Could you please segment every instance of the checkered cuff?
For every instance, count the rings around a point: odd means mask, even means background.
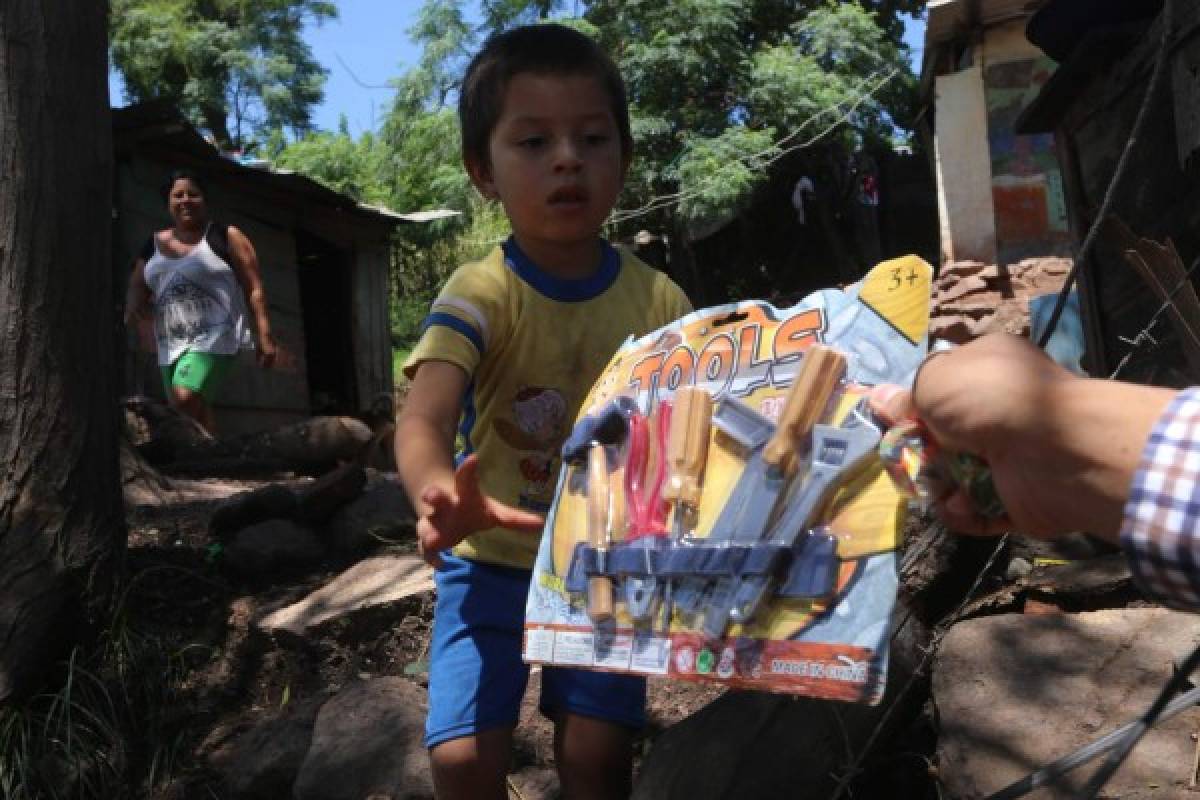
[[[1200,387],[1178,393],[1156,424],[1145,446],[1124,512],[1121,540],[1129,559],[1134,577],[1144,592],[1153,599],[1175,608],[1200,609]]]

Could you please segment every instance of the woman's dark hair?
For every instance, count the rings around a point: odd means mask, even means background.
[[[625,85],[613,61],[595,41],[585,34],[563,25],[547,23],[523,26],[489,37],[469,65],[461,87],[458,108],[461,128],[463,158],[482,164],[488,163],[488,140],[502,113],[505,92],[512,77],[522,73],[570,76],[581,75],[595,77],[603,86],[610,98],[611,110],[619,131],[622,153],[627,159],[632,153],[633,146]]]
[[[205,182],[195,171],[185,168],[176,168],[170,172],[160,188],[160,192],[164,202],[168,199],[172,188],[177,180],[187,180],[194,184],[199,191],[201,195],[207,199],[208,195],[208,190]]]

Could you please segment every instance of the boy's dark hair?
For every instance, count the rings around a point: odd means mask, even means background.
[[[511,79],[522,72],[543,75],[590,75],[600,81],[610,97],[612,113],[620,134],[622,154],[627,158],[631,155],[633,147],[626,93],[624,83],[614,63],[595,41],[583,33],[559,24],[545,23],[519,27],[489,37],[469,65],[460,92],[458,109],[461,128],[463,158],[482,164],[489,163],[488,140],[501,114],[505,92]]]
[[[208,195],[208,191],[206,183],[197,173],[190,169],[186,168],[176,168],[170,172],[160,187],[160,192],[164,201],[168,200],[172,187],[176,181],[186,179],[193,183],[199,190],[201,195],[207,199]]]

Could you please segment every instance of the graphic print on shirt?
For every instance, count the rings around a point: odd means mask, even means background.
[[[518,463],[520,473],[525,482],[518,499],[518,506],[537,511],[545,511],[549,507],[557,472],[560,448],[568,432],[567,403],[562,393],[558,389],[542,387],[523,387],[517,393],[512,404],[514,423],[505,418],[498,418],[494,424],[498,435],[508,446],[525,453]]]
[[[234,322],[231,310],[216,296],[182,275],[174,274],[168,278],[168,283],[158,300],[161,310],[156,334],[159,341],[198,343],[214,340],[224,331],[232,330]]]

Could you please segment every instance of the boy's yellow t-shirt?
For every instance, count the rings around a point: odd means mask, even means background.
[[[471,377],[462,402],[460,458],[475,451],[480,455],[480,483],[484,492],[506,504],[543,513],[549,510],[560,467],[559,449],[570,431],[583,400],[616,349],[630,335],[641,336],[692,311],[689,301],[676,284],[626,251],[603,243],[604,257],[598,273],[584,280],[563,280],[539,270],[510,239],[482,260],[457,268],[433,304],[421,338],[402,369],[411,380],[422,361],[439,360],[459,365]],[[473,534],[453,549],[456,555],[488,563],[531,568],[539,545],[537,535],[496,528]]]

